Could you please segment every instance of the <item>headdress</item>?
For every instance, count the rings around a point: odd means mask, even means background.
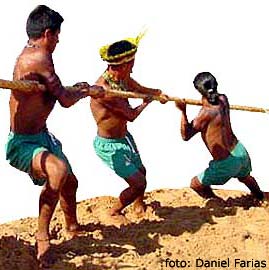
[[[113,43],[108,45],[102,46],[99,51],[100,55],[103,60],[108,62],[108,64],[113,65],[117,65],[129,62],[129,61],[133,60],[137,51],[140,40],[141,40],[145,33],[145,31],[140,33],[137,37],[133,38],[127,38]]]

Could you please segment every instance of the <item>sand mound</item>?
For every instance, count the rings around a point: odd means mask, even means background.
[[[190,189],[186,188],[178,190],[161,189],[146,194],[147,211],[144,219],[139,218],[134,215],[132,207],[126,208],[126,215],[133,223],[117,228],[105,217],[104,213],[112,204],[115,198],[111,197],[98,197],[78,203],[78,213],[80,222],[85,225],[86,234],[70,240],[64,230],[63,216],[60,210],[56,211],[51,226],[52,244],[55,251],[56,261],[50,269],[72,270],[139,269],[151,270],[178,269],[184,268],[189,269],[269,269],[269,207],[267,201],[260,207],[248,194],[238,191],[231,191],[217,190],[216,193],[225,201],[209,200],[204,200],[199,197]],[[0,270],[24,270],[37,269],[34,253],[34,236],[38,221],[34,218],[27,218],[5,224],[0,224]]]

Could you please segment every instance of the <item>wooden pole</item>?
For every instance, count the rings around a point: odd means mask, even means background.
[[[29,92],[37,90],[45,91],[45,86],[35,81],[31,81],[23,80],[12,81],[0,79],[0,88],[6,89],[10,89],[25,92]],[[112,96],[124,98],[138,98],[143,99],[147,97],[148,97],[148,95],[140,93],[134,92],[128,92],[116,90],[106,90],[106,95],[108,96]],[[256,107],[237,105],[231,105],[229,109],[253,112],[269,113],[269,108],[267,109]],[[202,102],[198,100],[190,99],[183,99],[176,97],[168,97],[168,101],[184,101],[186,104],[202,106]],[[68,86],[64,88],[68,91],[74,91],[78,89],[77,87]],[[152,96],[152,99],[159,101],[163,99],[159,96]]]

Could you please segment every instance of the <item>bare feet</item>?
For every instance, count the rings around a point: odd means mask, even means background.
[[[249,175],[245,177],[238,178],[238,180],[246,185],[250,190],[252,195],[257,199],[261,201],[264,199],[264,193],[261,191],[259,186],[255,178],[250,175]]]
[[[136,216],[139,217],[143,217],[145,214],[146,210],[146,206],[144,202],[142,201],[143,202],[139,201],[135,201],[134,204],[134,211]]]
[[[264,195],[262,191],[257,191],[253,192],[253,190],[251,193],[254,197],[260,201],[262,201],[264,199]]]
[[[215,198],[217,197],[213,192],[211,188],[203,188],[199,189],[195,188],[192,188],[196,193],[205,199]]]
[[[191,187],[197,194],[206,199],[213,198],[217,198],[217,197],[214,193],[211,187],[210,186],[206,186],[200,183],[200,182],[197,177],[194,177],[191,182],[190,188]]]
[[[130,222],[130,220],[126,218],[123,214],[116,211],[112,208],[109,212],[108,210],[107,216],[107,220],[111,222],[112,223],[117,227],[119,227],[123,225],[128,225]]]
[[[66,228],[66,233],[68,236],[68,238],[72,239],[76,237],[83,236],[85,236],[87,232],[85,229],[86,228],[82,225],[76,224],[75,226],[71,226],[68,228]]]
[[[38,262],[39,268],[44,269],[42,268],[47,268],[51,265],[56,261],[55,254],[51,251],[51,247],[49,237],[46,237],[42,238],[38,236],[36,236],[36,251],[37,255],[36,257]]]

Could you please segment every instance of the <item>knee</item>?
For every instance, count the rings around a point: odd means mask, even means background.
[[[71,174],[73,175],[68,175],[67,179],[64,186],[64,189],[71,193],[77,190],[78,186],[78,181],[76,177],[74,176],[76,175]]]
[[[202,186],[201,182],[199,181],[197,177],[195,177],[191,180],[190,187],[190,188],[195,189],[196,189],[201,186]]]
[[[49,183],[52,190],[56,191],[60,191],[60,190],[65,183],[67,178],[68,172],[67,166],[65,162],[61,160],[57,159],[50,165],[50,168],[48,172]]]
[[[247,182],[251,181],[252,177],[251,176],[248,176],[244,177],[238,177],[238,181],[245,184],[245,183],[249,183]]]
[[[72,177],[69,178],[70,182],[70,185],[73,190],[77,190],[78,186],[78,180],[77,179],[73,174]]]
[[[141,173],[145,176],[146,176],[146,169],[142,164],[142,167],[140,169]]]
[[[146,188],[147,184],[146,179],[145,177],[141,177],[141,179],[140,177],[136,183],[135,188],[138,192],[144,192]]]

